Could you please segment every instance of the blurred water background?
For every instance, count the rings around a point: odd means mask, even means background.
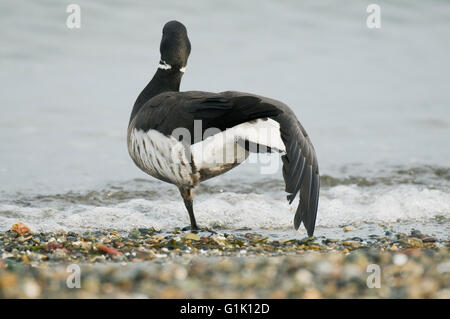
[[[322,178],[317,235],[339,236],[341,225],[356,224],[361,236],[384,231],[378,224],[388,222],[394,227],[423,229],[440,237],[448,236],[450,215],[450,1],[377,1],[381,8],[382,28],[369,30],[366,25],[368,1],[194,1],[76,1],[81,7],[81,29],[67,29],[66,24],[68,1],[23,1],[3,0],[0,4],[0,230],[6,230],[19,219],[39,231],[62,230],[118,229],[153,226],[164,229],[188,225],[188,216],[175,188],[146,176],[135,167],[128,155],[126,147],[126,131],[130,112],[136,97],[155,72],[159,59],[159,44],[162,27],[167,21],[175,19],[185,23],[193,48],[180,89],[212,91],[239,90],[279,99],[292,107],[311,137],[317,152]],[[224,230],[245,229],[292,236],[293,207],[287,206],[281,174],[260,176],[258,164],[244,164],[223,176],[202,184],[195,202],[197,219],[200,225]]]

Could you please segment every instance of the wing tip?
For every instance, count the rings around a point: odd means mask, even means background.
[[[317,211],[317,207],[313,210],[315,211],[310,211],[305,214],[302,211],[305,209],[299,205],[299,206],[296,213],[294,217],[294,226],[295,230],[298,230],[302,222],[303,224],[309,237],[313,236],[315,229],[315,223]],[[311,215],[313,218],[312,217],[310,221],[305,220],[307,219],[305,215]]]
[[[316,220],[318,208],[319,195],[320,187],[320,178],[319,174],[313,174],[311,182],[310,188],[308,188],[309,194],[306,201],[301,198],[294,218],[294,229],[298,230],[302,222],[307,232],[309,237],[313,236],[315,229]],[[287,198],[289,199],[292,194]]]
[[[315,228],[315,218],[313,218],[313,222],[307,222],[304,217],[303,219],[303,213],[297,214],[297,212],[294,218],[294,226],[295,230],[298,230],[302,222],[308,234],[308,236],[313,236]],[[308,212],[314,214],[315,217],[316,212]],[[302,210],[303,209],[299,207],[298,210]]]
[[[303,222],[305,227],[307,231],[308,236],[311,237],[313,236],[315,228],[315,223],[313,223],[309,225],[305,224],[305,222]]]

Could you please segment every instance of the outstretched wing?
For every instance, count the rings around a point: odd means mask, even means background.
[[[286,147],[286,154],[282,156],[283,166],[283,175],[286,186],[285,191],[290,194],[286,197],[291,204],[300,190],[300,201],[294,219],[294,228],[298,229],[302,221],[307,231],[309,236],[313,236],[317,214],[319,194],[320,181],[317,158],[314,148],[306,132],[296,118],[294,114],[288,114],[284,113],[276,118],[275,118],[280,124],[281,137]]]

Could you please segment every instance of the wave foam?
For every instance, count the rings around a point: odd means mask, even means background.
[[[138,227],[155,227],[163,230],[186,226],[190,223],[181,198],[166,195],[154,200],[134,199],[108,205],[99,206],[73,203],[64,207],[25,207],[9,204],[0,206],[0,230],[5,231],[18,221],[22,221],[36,231],[79,231],[109,229],[120,230],[128,230]],[[359,187],[355,185],[341,185],[321,190],[317,227],[332,227],[351,223],[392,222],[399,220],[423,220],[439,216],[450,217],[450,194],[439,190],[431,190],[415,185],[398,185],[394,187]],[[292,229],[293,217],[299,199],[289,207],[282,193],[276,194],[241,194],[230,192],[224,192],[213,194],[202,194],[196,197],[195,210],[198,223],[202,226],[218,229],[239,229],[243,228],[260,229]]]

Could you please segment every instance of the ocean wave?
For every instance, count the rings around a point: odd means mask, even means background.
[[[105,192],[99,191],[82,194],[68,193],[64,195],[40,196],[28,200],[22,199],[0,204],[0,231],[5,231],[18,221],[24,222],[35,231],[52,231],[63,230],[82,231],[111,229],[124,231],[139,227],[153,227],[165,230],[187,226],[189,220],[182,201],[176,189],[160,185],[159,190],[152,191],[120,190]],[[450,218],[450,193],[437,189],[429,189],[421,185],[411,184],[387,185],[382,184],[364,187],[354,184],[323,187],[321,193],[316,227],[334,227],[342,225],[360,223],[396,222],[404,220],[424,221],[437,217]],[[201,226],[216,229],[293,229],[292,223],[298,199],[290,207],[282,191],[244,193],[219,190],[214,196],[208,192],[201,192],[196,196],[194,204],[197,220]]]

